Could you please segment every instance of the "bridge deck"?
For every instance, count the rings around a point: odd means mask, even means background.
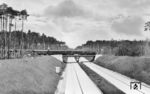
[[[32,52],[39,54],[39,55],[45,55],[48,54],[48,55],[62,54],[62,55],[74,55],[74,54],[79,54],[79,55],[95,55],[97,53],[93,51],[77,51],[77,50],[55,50],[55,51],[54,50],[32,50]],[[31,51],[31,50],[30,50]]]

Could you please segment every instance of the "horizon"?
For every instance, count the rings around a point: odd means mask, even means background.
[[[47,35],[47,36],[51,36],[55,38],[60,41],[64,41],[70,48],[74,48],[81,45],[85,43],[89,40],[95,41],[96,40],[112,40],[110,39],[119,40],[144,40],[148,38],[149,38],[150,32],[148,31],[144,31],[144,26],[147,21],[150,21],[149,16],[150,18],[150,5],[149,7],[150,2],[149,0],[141,1],[137,0],[133,2],[133,1],[128,0],[124,1],[120,0],[105,1],[101,0],[95,0],[91,1],[87,0],[54,0],[56,1],[50,0],[0,0],[0,4],[5,3],[9,6],[10,6],[17,10],[26,9],[30,16],[29,16],[27,21],[25,23],[25,30],[23,31],[27,32],[30,28],[31,31],[37,32],[41,34],[43,33]]]

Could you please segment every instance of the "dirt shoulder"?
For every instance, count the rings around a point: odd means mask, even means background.
[[[58,60],[50,56],[38,56],[40,57],[28,58],[20,59],[2,60],[0,62],[0,94],[54,94],[54,92],[56,89],[59,79],[60,76],[59,75],[55,73],[55,67],[57,66],[61,67],[61,62]]]
[[[144,57],[136,57],[120,56],[102,56],[98,58],[97,59],[95,62],[96,64],[112,70],[120,73],[127,76],[138,80],[146,83],[150,85],[150,58]]]

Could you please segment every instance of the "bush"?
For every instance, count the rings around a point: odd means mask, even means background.
[[[144,54],[143,48],[141,46],[128,43],[124,43],[120,44],[117,48],[113,48],[115,49],[115,55],[118,56],[140,56]]]

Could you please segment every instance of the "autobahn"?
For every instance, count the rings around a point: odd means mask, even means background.
[[[62,76],[62,79],[60,80],[56,91],[55,94],[103,94],[98,88],[87,75],[81,68],[78,63],[76,63],[75,59],[73,57],[69,57],[71,58],[68,58],[68,62],[72,62],[70,63],[68,63],[64,72]],[[60,57],[58,57],[56,58],[60,59]]]
[[[90,79],[81,68],[78,63],[77,64],[73,58],[74,57],[70,57],[69,59],[68,57],[68,62],[72,62],[73,63],[68,63],[66,68],[62,76],[63,76],[63,80],[60,80],[60,82],[58,86],[57,91],[63,91],[63,93],[58,92],[55,94],[102,94],[101,90],[98,90],[98,89]],[[120,90],[126,94],[149,94],[150,92],[150,86],[142,82],[141,85],[141,89],[131,89],[130,86],[131,85],[130,82],[140,82],[136,80],[135,80],[116,72],[110,70],[97,65],[91,62],[84,62],[82,63],[91,69],[96,73],[113,85]],[[80,62],[84,61],[88,61],[85,58],[81,57],[80,60]],[[59,59],[62,57],[58,56],[54,56]],[[93,92],[96,91],[97,89],[97,92]],[[86,80],[87,79],[89,80]],[[78,91],[80,92],[77,92]]]

